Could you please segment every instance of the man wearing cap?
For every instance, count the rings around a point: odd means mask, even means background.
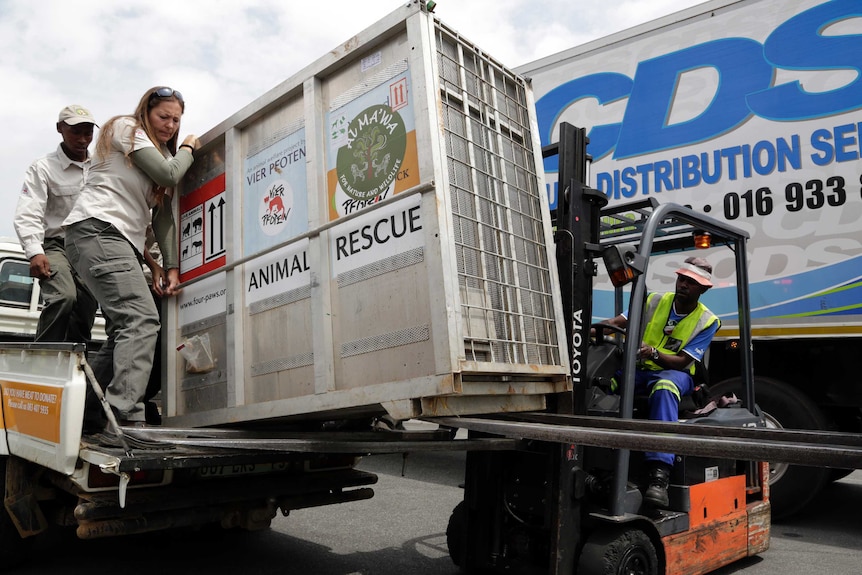
[[[638,350],[638,367],[635,374],[635,394],[648,394],[649,406],[649,420],[678,421],[679,398],[693,393],[693,378],[696,363],[701,361],[720,325],[720,320],[698,299],[713,285],[711,281],[712,267],[704,258],[690,256],[677,271],[675,291],[663,294],[651,293],[647,296],[644,312],[644,331],[642,343]],[[667,490],[674,459],[674,454],[647,452],[645,456],[649,484],[644,494],[645,502],[663,508],[668,506]],[[627,314],[622,314],[603,322],[623,328],[627,327]]]
[[[89,110],[77,105],[70,105],[60,111],[56,128],[63,138],[56,150],[33,162],[26,173],[14,218],[14,227],[26,256],[30,261],[30,275],[39,279],[42,297],[45,303],[39,319],[35,340],[49,342],[89,342],[98,305],[94,297],[78,278],[66,257],[64,246],[64,231],[61,224],[71,210],[85,180],[90,160],[88,150],[96,123]]]

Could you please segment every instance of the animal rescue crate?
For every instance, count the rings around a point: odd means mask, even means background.
[[[166,303],[163,380],[165,424],[195,426],[306,418],[353,418],[387,414],[397,418],[543,409],[548,395],[571,390],[552,236],[530,85],[428,13],[423,1],[400,8],[273,89],[201,137],[203,144],[175,199],[180,239],[182,294]]]

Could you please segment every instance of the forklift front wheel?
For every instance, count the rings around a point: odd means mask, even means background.
[[[648,535],[639,529],[628,527],[613,527],[599,530],[590,535],[581,553],[576,574],[581,575],[658,575],[658,560],[655,547]]]
[[[466,502],[460,501],[454,509],[450,517],[446,532],[447,544],[451,560],[456,566],[461,567],[463,560],[463,554],[465,550],[465,544],[467,513]]]

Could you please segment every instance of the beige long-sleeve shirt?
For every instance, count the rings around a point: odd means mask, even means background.
[[[63,151],[61,144],[55,151],[34,161],[27,170],[16,208],[13,224],[20,243],[28,259],[44,252],[42,245],[45,238],[65,237],[62,223],[70,212],[80,193],[90,165],[89,158],[83,162],[72,161]]]

